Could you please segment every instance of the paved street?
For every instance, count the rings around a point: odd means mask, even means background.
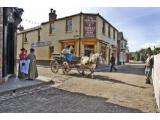
[[[68,76],[62,75],[62,71],[59,71],[59,74],[55,74],[51,73],[50,68],[46,67],[38,67],[39,74],[50,78],[56,83],[53,85],[42,85],[41,87],[37,87],[30,89],[20,90],[13,94],[12,95],[6,94],[0,96],[0,112],[156,112],[153,90],[152,85],[146,85],[144,78],[144,65],[127,65],[125,66],[118,67],[118,72],[107,72],[108,70],[101,72],[96,72],[94,80],[87,76],[83,77],[73,70]]]

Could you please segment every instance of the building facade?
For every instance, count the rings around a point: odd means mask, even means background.
[[[21,16],[23,12],[23,10],[19,8],[11,7],[0,7],[0,81],[2,82],[6,80],[7,80],[10,75],[15,75],[16,73],[16,52],[17,54],[16,47],[17,43],[16,42],[16,34],[18,24],[22,21]]]
[[[18,54],[19,54],[21,48],[23,47],[27,49],[28,52],[30,48],[35,48],[36,52],[37,60],[43,60],[43,61],[52,59],[52,58],[51,54],[56,53],[60,54],[63,48],[67,45],[72,46],[73,50],[73,53],[77,56],[81,56],[88,55],[92,52],[93,53],[102,53],[105,63],[109,64],[109,60],[112,52],[113,53],[114,53],[117,60],[117,48],[118,30],[113,26],[99,14],[95,14],[81,13],[57,19],[57,16],[54,10],[51,9],[51,11],[49,14],[49,21],[43,23],[39,26],[30,29],[24,30],[19,32],[17,36],[17,59],[19,58]]]
[[[118,43],[117,41],[118,45],[118,55],[117,53],[118,60],[118,64],[126,64],[124,63],[129,62],[129,56],[128,43],[126,39],[124,37],[122,32],[119,32],[118,35]]]

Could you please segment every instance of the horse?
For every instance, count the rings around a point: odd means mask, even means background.
[[[82,73],[83,77],[85,73],[85,69],[89,69],[90,71],[90,72],[89,76],[90,74],[93,79],[93,74],[96,68],[97,64],[98,61],[101,56],[101,54],[97,53],[90,55],[90,57],[86,56],[82,56],[80,60],[80,67],[82,71]]]

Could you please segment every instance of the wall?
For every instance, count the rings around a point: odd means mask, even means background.
[[[152,76],[153,80],[154,91],[157,105],[160,111],[160,54],[159,54],[155,56],[154,57],[154,67]]]
[[[76,35],[79,35],[79,23],[80,19],[79,16],[74,16],[73,18],[72,16],[73,26],[72,31],[70,32],[66,32],[66,19],[62,19],[54,22],[55,24],[55,32],[51,34],[49,32],[50,27],[50,23],[42,24],[40,32],[40,41],[51,41],[51,45],[50,46],[54,46],[54,51],[58,52],[59,54],[61,51],[61,45],[59,41],[60,40],[66,40],[73,39],[77,39]],[[50,59],[49,56],[49,46],[45,46],[43,47],[35,47],[36,52],[37,60],[46,60]],[[26,34],[27,38],[28,42],[24,44],[24,48],[26,48],[29,52],[29,50],[31,47],[31,43],[39,41],[38,40],[38,30],[33,31],[29,32]],[[18,55],[22,46],[22,34],[18,34],[17,41],[18,41],[17,50],[18,52],[17,57],[18,59]]]
[[[2,81],[2,59],[3,51],[2,53],[3,43],[3,9],[4,8],[0,7],[0,84]]]
[[[19,54],[22,47],[22,34],[18,34],[20,35],[17,35],[17,59],[19,59]]]
[[[116,31],[115,39],[113,39],[113,32],[114,28],[112,27],[110,27],[110,30],[111,36],[109,39],[108,34],[108,25],[109,25],[106,21],[105,26],[105,34],[102,33],[102,29],[103,21],[98,15],[97,18],[97,35],[96,33],[97,39],[101,40],[105,40],[103,41],[110,43],[108,44],[115,45],[116,47],[117,43],[117,33]]]

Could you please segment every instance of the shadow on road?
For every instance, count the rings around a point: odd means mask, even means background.
[[[11,112],[15,113],[19,112],[24,113],[22,112],[43,113],[141,113],[142,111],[137,109],[126,107],[115,104],[106,101],[109,100],[106,98],[94,96],[87,95],[79,93],[75,93],[63,90],[56,88],[51,88],[49,89],[33,93],[30,93],[21,97],[21,98],[10,99],[5,101],[0,101],[0,112]]]
[[[131,84],[118,80],[110,78],[107,76],[98,75],[94,75],[94,79],[91,80],[93,80],[107,81],[114,83],[116,83],[128,85],[133,87],[144,88],[142,89],[147,88],[143,86],[139,86],[132,84]],[[81,78],[82,76],[78,74],[74,74],[76,73],[73,74],[69,74],[70,76],[79,77]],[[84,77],[86,78],[90,78],[90,79],[92,78],[91,77],[87,75],[87,76]]]

